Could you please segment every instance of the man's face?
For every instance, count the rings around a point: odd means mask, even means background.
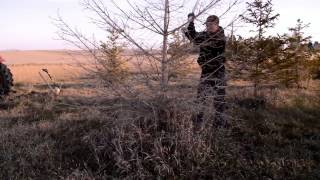
[[[206,23],[207,32],[214,32],[218,31],[219,27],[219,24],[216,22],[214,22],[210,21],[212,22],[206,22],[205,25]]]

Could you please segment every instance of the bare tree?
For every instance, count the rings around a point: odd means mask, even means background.
[[[93,14],[91,19],[94,24],[104,31],[111,29],[115,30],[127,44],[129,48],[134,56],[132,63],[138,70],[144,84],[153,89],[158,89],[162,94],[166,92],[169,82],[169,69],[170,61],[174,60],[168,51],[170,42],[170,37],[176,35],[188,22],[185,15],[193,8],[196,17],[202,17],[202,15],[206,15],[219,8],[222,16],[228,12],[240,2],[239,0],[209,0],[197,1],[196,6],[192,3],[188,3],[184,0],[166,0],[158,1],[144,0],[140,1],[136,0],[129,0],[118,2],[113,0],[109,1],[95,0],[83,0],[81,4],[88,11]],[[74,29],[59,16],[55,21],[59,31],[59,37],[81,49],[86,50],[95,59],[99,59],[99,54],[101,47],[95,38],[88,38],[75,29]]]

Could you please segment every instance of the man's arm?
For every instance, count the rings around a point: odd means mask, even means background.
[[[195,38],[197,33],[195,29],[194,22],[190,22],[188,25],[187,30],[185,33],[186,37],[191,41],[193,41]]]
[[[192,42],[196,45],[199,45],[205,40],[204,37],[202,37],[201,33],[196,32],[194,24],[194,21],[195,17],[194,13],[189,13],[188,16],[188,20],[189,22],[187,27],[184,33],[185,33],[186,37]]]
[[[196,45],[201,45],[201,43],[203,43],[206,39],[205,34],[200,32],[200,33],[195,30],[194,22],[190,22],[187,28],[187,31],[185,33],[186,37],[192,42]]]
[[[187,38],[191,41],[193,41],[193,40],[195,37],[197,33],[195,29],[194,22],[195,17],[194,13],[189,13],[188,15],[188,19],[187,28],[184,29],[184,32]]]

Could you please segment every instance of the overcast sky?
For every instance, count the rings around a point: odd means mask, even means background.
[[[88,25],[88,15],[79,4],[79,0],[0,0],[0,50],[8,50],[17,49],[21,50],[60,49],[72,48],[65,43],[65,42],[57,40],[57,35],[56,34],[57,28],[52,23],[52,19],[49,17],[56,17],[58,10],[63,17],[69,22],[80,27],[86,32],[91,33],[95,33],[96,30],[92,26]],[[319,9],[320,5],[320,0],[273,0],[275,12],[280,14],[280,17],[275,28],[270,32],[282,34],[287,32],[288,27],[292,27],[295,25],[298,18],[302,19],[305,23],[311,23],[310,28],[306,29],[306,34],[312,36],[314,40],[320,40],[320,26],[319,21],[320,13]],[[238,28],[238,33],[242,34],[246,32]]]

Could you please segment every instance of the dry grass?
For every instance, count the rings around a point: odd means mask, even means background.
[[[65,96],[55,97],[45,92],[38,91],[29,93],[18,93],[1,103],[1,111],[0,124],[1,130],[0,137],[2,144],[0,148],[1,168],[0,178],[23,179],[27,178],[40,179],[49,177],[54,179],[65,178],[92,178],[104,179],[113,177],[124,178],[151,178],[155,177],[203,179],[269,179],[319,179],[319,166],[320,149],[319,136],[320,128],[319,123],[320,115],[318,110],[320,106],[317,102],[311,103],[307,100],[314,97],[308,96],[304,93],[300,93],[301,98],[293,98],[291,103],[276,106],[269,104],[265,109],[253,110],[233,106],[227,111],[231,118],[231,129],[211,129],[209,118],[204,129],[198,133],[192,130],[191,116],[196,110],[191,102],[185,99],[131,99],[111,98],[99,96]]]
[[[78,51],[71,51],[63,50],[57,51],[35,50],[25,51],[14,50],[12,51],[0,51],[1,56],[5,59],[7,60],[6,64],[56,64],[67,63],[65,64],[73,63],[77,61],[83,62],[87,62],[90,57]]]
[[[71,81],[77,79],[82,76],[83,70],[83,69],[79,67],[76,67],[76,65],[68,64],[20,64],[10,65],[9,66],[14,77],[14,81],[19,84],[21,83],[26,84],[35,84],[44,83],[39,74],[42,70],[43,69],[48,69],[49,73],[53,76],[56,81],[62,82],[66,82]]]
[[[250,109],[238,106],[237,101],[250,97],[249,89],[236,84],[228,89],[229,114],[231,126],[229,129],[218,129],[211,126],[209,111],[203,131],[194,133],[191,118],[198,106],[193,103],[197,84],[197,77],[175,80],[170,86],[170,98],[142,98],[128,99],[105,96],[106,92],[102,93],[93,79],[81,79],[81,71],[75,75],[66,72],[75,70],[68,65],[45,64],[11,65],[15,79],[19,84],[16,88],[17,92],[2,100],[0,104],[0,179],[60,179],[153,179],[157,177],[173,179],[319,179],[320,139],[320,95],[311,90],[277,89],[265,88],[266,105],[259,109]],[[45,67],[60,82],[64,83],[62,94],[58,97],[51,94],[46,86],[38,77],[38,70]],[[65,71],[60,67],[66,67]]]

